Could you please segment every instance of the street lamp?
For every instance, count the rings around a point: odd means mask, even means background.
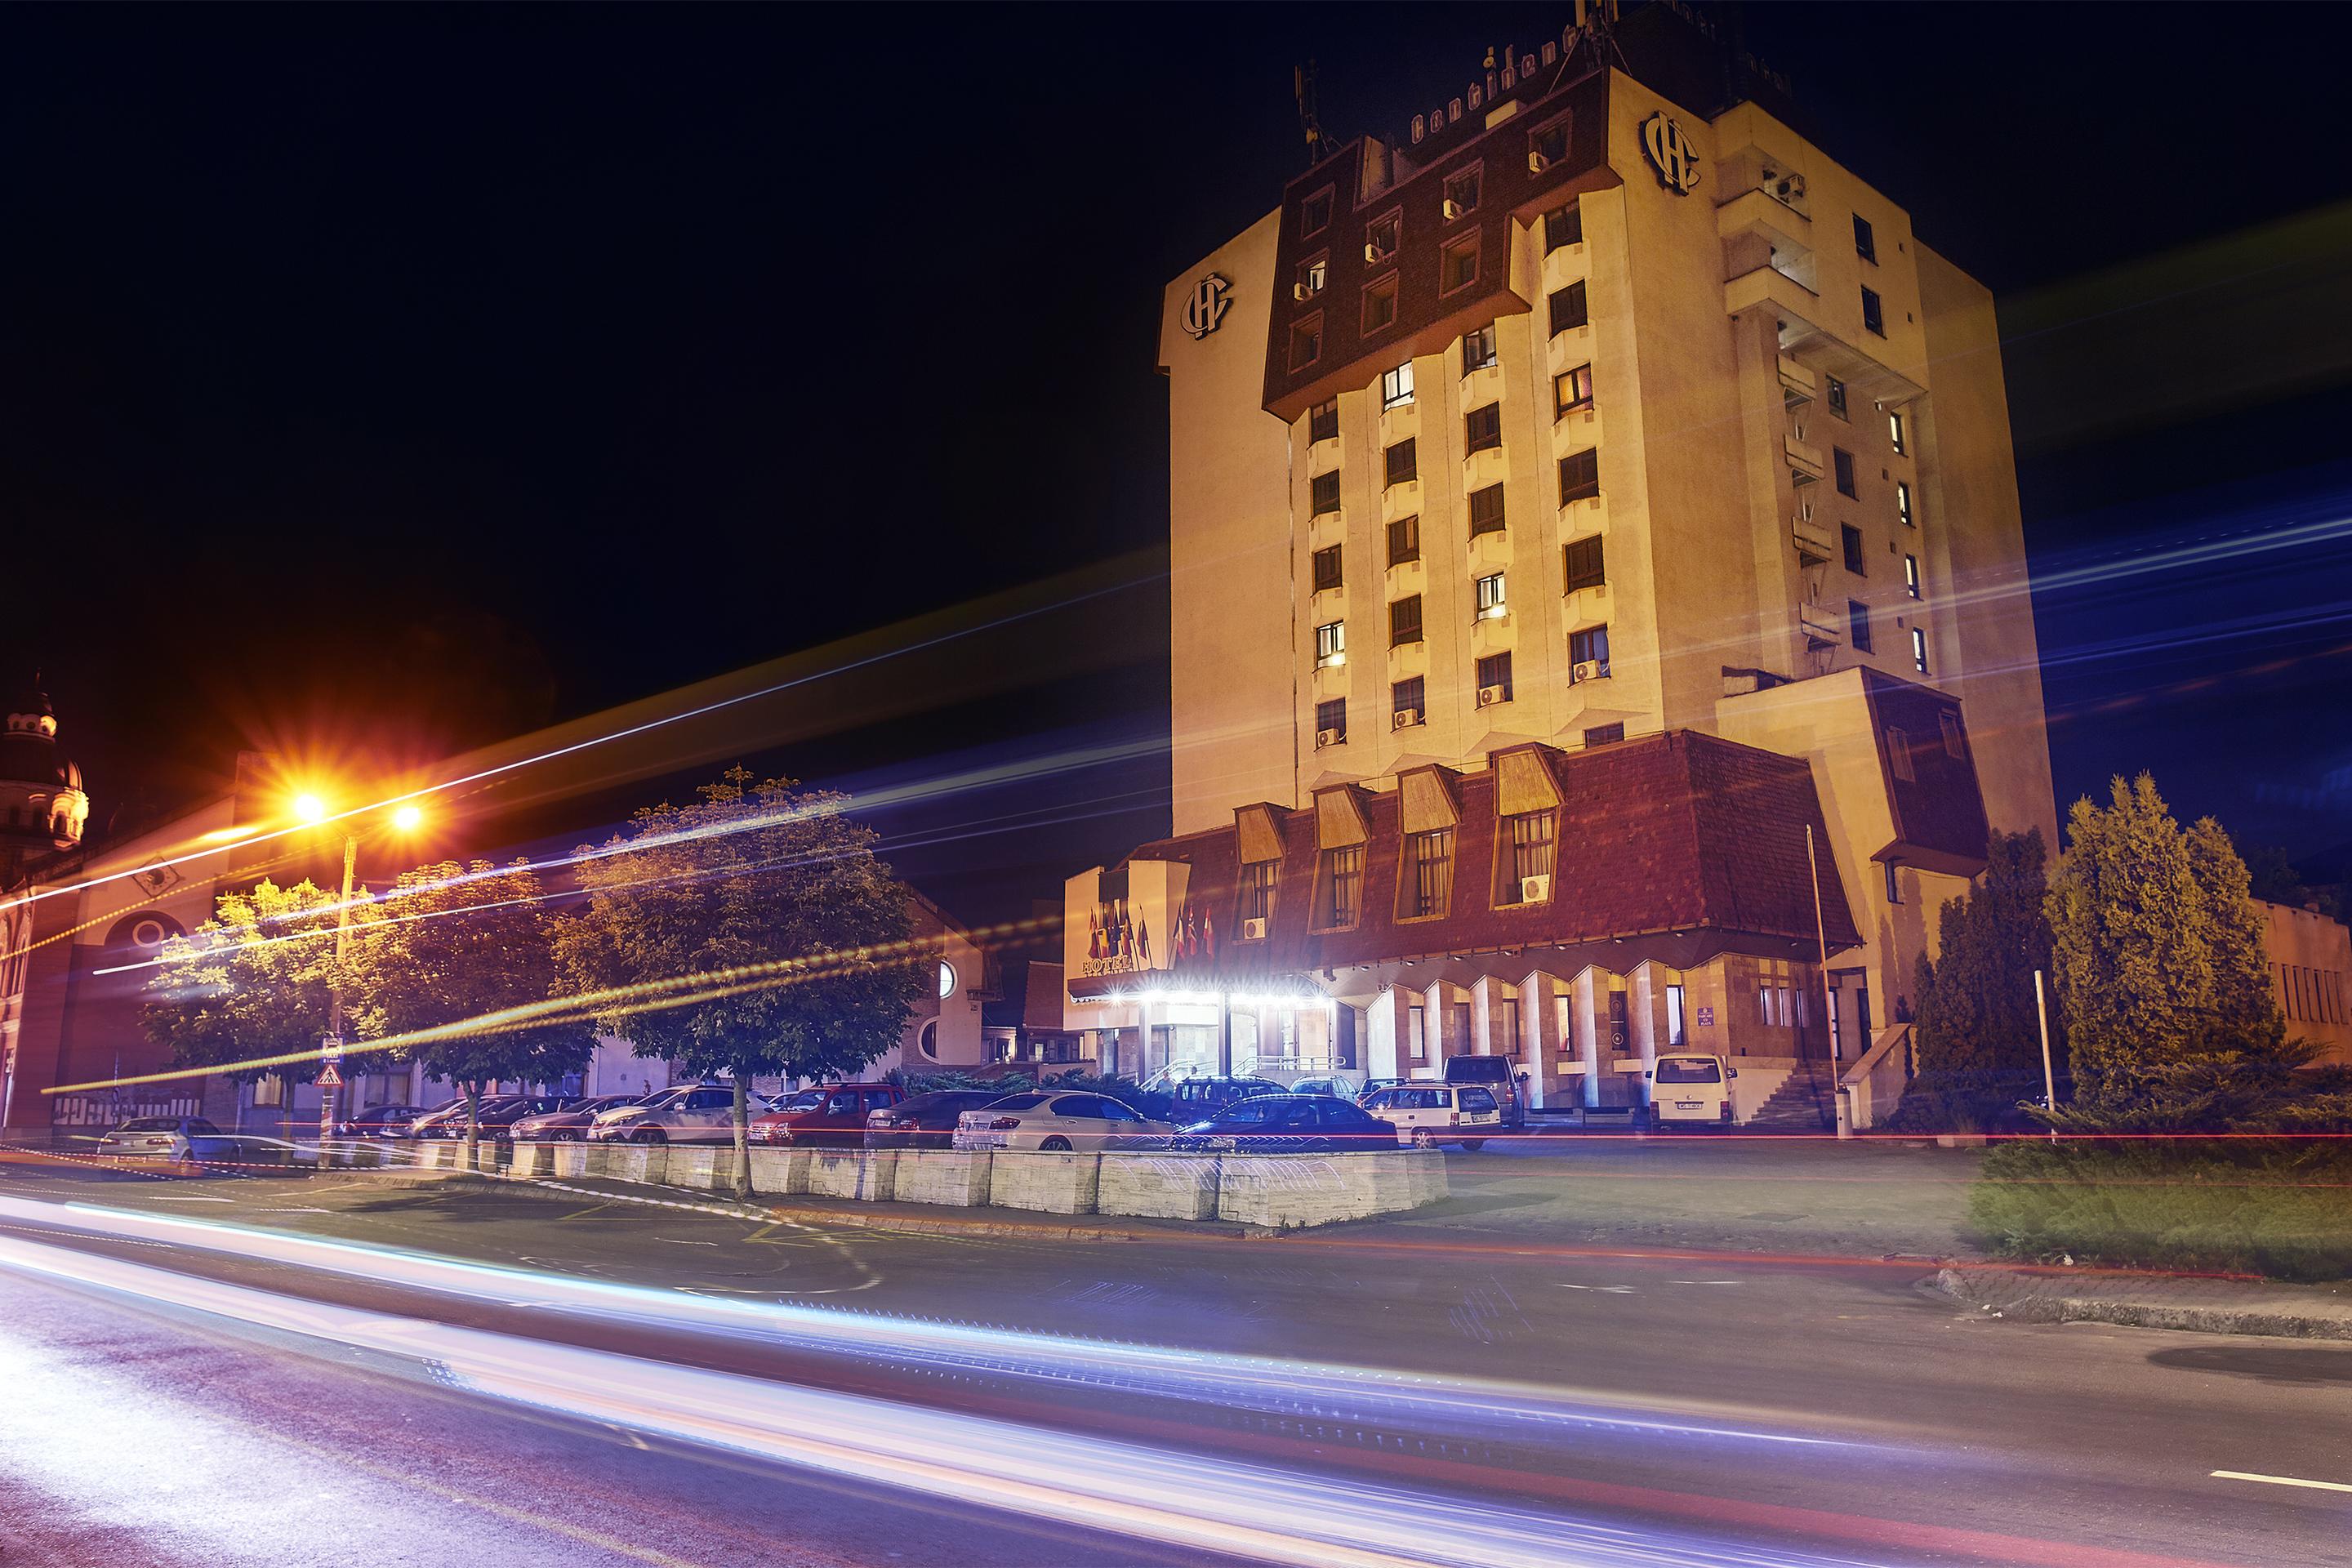
[[[331,982],[329,1026],[326,1038],[331,1045],[321,1047],[335,1054],[327,1059],[330,1067],[340,1061],[344,1019],[341,972],[346,953],[355,881],[358,818],[347,819],[344,836],[342,875],[336,932],[334,975]],[[304,792],[291,801],[293,814],[302,822],[317,825],[331,815],[327,802],[315,793]],[[340,1081],[322,1089],[320,1131],[321,1163],[325,1158],[325,1144],[332,1126],[341,1088]],[[421,826],[425,815],[415,803],[404,803],[391,813],[392,826],[404,834],[413,834]]]

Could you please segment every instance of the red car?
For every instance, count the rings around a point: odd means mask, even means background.
[[[862,1145],[868,1114],[891,1108],[908,1098],[903,1089],[888,1084],[831,1085],[820,1091],[806,1091],[788,1098],[782,1109],[753,1119],[748,1125],[747,1139],[752,1144],[857,1147]]]

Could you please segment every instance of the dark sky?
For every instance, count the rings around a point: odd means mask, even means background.
[[[1302,159],[1289,92],[1294,61],[1319,60],[1323,121],[1337,137],[1400,125],[1412,104],[1457,89],[1489,45],[1556,32],[1569,6],[1307,7],[9,8],[0,28],[0,674],[39,662],[104,818],[161,809],[204,791],[241,745],[424,755],[633,698],[1163,540],[1168,457],[1153,337],[1161,283],[1270,207]],[[2352,839],[2352,550],[2340,525],[2254,553],[2249,537],[2352,515],[2341,434],[2352,411],[2352,284],[2337,112],[2344,20],[2328,7],[1747,6],[1750,47],[1791,76],[1827,149],[1910,207],[1917,231],[2001,296],[2030,547],[2055,584],[2038,600],[2062,796],[2146,765],[2180,805],[2309,855]],[[942,793],[887,820],[902,867],[993,913],[1164,827],[1164,613],[1141,594],[1130,646],[1072,648],[1067,679],[772,760],[806,776],[898,788],[960,767],[1140,741],[1143,756],[1024,788]]]

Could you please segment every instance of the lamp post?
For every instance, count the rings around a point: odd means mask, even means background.
[[[320,1117],[320,1159],[323,1165],[341,1087],[340,1071],[344,1019],[342,977],[354,891],[358,837],[355,822],[344,830],[341,881],[330,996],[327,1035],[322,1044],[323,1069],[331,1069],[336,1081],[322,1086]],[[330,811],[324,800],[316,794],[303,793],[293,803],[296,816],[313,825],[326,820]],[[404,834],[413,833],[422,825],[423,811],[413,803],[398,805],[392,814],[393,826]]]

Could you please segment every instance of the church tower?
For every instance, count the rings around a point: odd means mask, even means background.
[[[56,716],[37,680],[8,703],[5,731],[0,731],[0,889],[14,886],[37,863],[79,847],[90,807],[78,766],[64,755],[58,743]]]

